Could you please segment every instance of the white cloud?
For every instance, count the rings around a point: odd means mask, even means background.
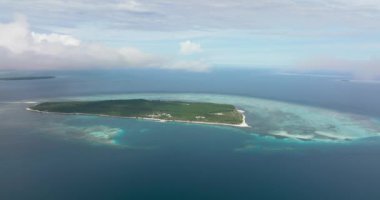
[[[6,48],[7,49],[12,52],[17,53],[27,50],[29,46],[28,43],[29,39],[28,25],[25,18],[21,16],[16,16],[15,20],[17,20],[13,23],[3,24],[0,23],[0,47]]]
[[[188,55],[202,52],[203,51],[200,44],[192,42],[193,41],[186,40],[188,41],[181,42],[180,45],[180,53],[184,55]]]
[[[177,61],[173,59],[169,59],[164,57],[143,52],[138,49],[132,47],[118,48],[113,48],[98,44],[91,44],[82,42],[78,39],[72,36],[53,33],[46,34],[33,32],[29,30],[29,26],[24,17],[19,17],[13,22],[0,24],[0,69],[67,69],[90,68],[113,68],[136,67],[154,67],[170,69],[180,69],[194,71],[204,70],[207,66],[197,61]]]
[[[37,43],[41,44],[42,43],[57,43],[61,44],[65,46],[79,46],[81,41],[69,35],[55,34],[56,33],[48,34],[43,34],[32,32],[31,31],[31,35],[34,42]]]

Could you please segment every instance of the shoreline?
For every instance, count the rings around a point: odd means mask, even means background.
[[[66,113],[56,112],[42,111],[31,109],[29,106],[25,109],[28,111],[42,113],[49,113],[65,115],[78,115],[91,116],[110,117],[120,118],[137,119],[149,120],[159,122],[173,122],[190,123],[197,124],[216,125],[228,126],[244,128],[250,127],[246,122],[246,118],[244,114],[245,111],[241,110],[236,110],[243,115],[242,123],[238,124],[230,124],[226,123],[210,122],[195,121],[179,120],[171,120],[154,118],[140,117],[132,117],[120,116],[110,115],[100,114],[80,113]]]

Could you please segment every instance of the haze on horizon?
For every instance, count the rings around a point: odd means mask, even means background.
[[[105,69],[137,67],[152,68],[175,69],[202,72],[223,66],[232,67],[261,68],[276,69],[282,71],[322,71],[348,73],[359,79],[380,79],[380,40],[378,36],[380,32],[380,2],[375,0],[311,0],[307,1],[295,0],[252,1],[246,0],[199,0],[179,1],[159,0],[155,1],[141,0],[130,0],[112,1],[96,0],[92,1],[84,0],[39,0],[21,1],[0,0],[0,69],[30,70],[35,69]]]

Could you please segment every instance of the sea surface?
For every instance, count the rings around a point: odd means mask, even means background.
[[[34,80],[0,81],[0,199],[8,200],[29,199],[132,199],[177,199],[191,200],[214,199],[227,200],[270,199],[347,200],[351,199],[380,200],[380,84],[375,81],[351,81],[349,76],[338,74],[331,75],[311,74],[286,74],[263,70],[223,69],[202,73],[140,69],[125,70],[59,71],[36,71],[32,72],[2,71],[0,77],[54,75],[56,79]],[[30,112],[25,109],[35,102],[66,100],[130,99],[135,98],[229,103],[244,111],[249,128],[170,122],[160,122],[148,120],[78,115],[64,115]]]

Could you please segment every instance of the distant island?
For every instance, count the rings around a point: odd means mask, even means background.
[[[52,79],[56,77],[54,76],[26,76],[22,77],[3,77],[1,78],[0,76],[0,80],[10,81],[11,80],[31,80],[46,79]]]
[[[136,99],[131,99],[127,100],[114,100],[92,101],[75,101],[53,102],[48,102],[40,103],[29,108],[27,110],[42,112],[68,114],[80,114],[106,116],[137,118],[150,119],[164,121],[173,121],[210,124],[225,125],[244,127],[248,126],[245,122],[245,117],[242,111],[236,109],[234,105],[212,103],[194,102],[171,101]]]

